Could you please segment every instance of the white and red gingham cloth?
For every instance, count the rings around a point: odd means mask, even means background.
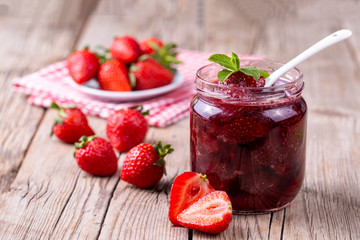
[[[31,74],[15,79],[12,85],[15,90],[30,95],[27,101],[31,104],[44,107],[49,107],[52,101],[61,106],[74,104],[84,112],[84,114],[105,118],[120,109],[142,104],[145,110],[150,110],[150,115],[146,117],[150,125],[158,127],[165,127],[182,119],[188,116],[190,107],[190,102],[195,93],[194,82],[196,72],[200,67],[209,63],[207,59],[212,54],[198,51],[179,50],[178,59],[183,62],[178,68],[179,73],[184,77],[184,83],[177,89],[161,96],[139,102],[131,102],[121,103],[105,101],[88,95],[73,87],[64,79],[69,78],[69,76],[65,61],[57,62]],[[240,58],[258,58],[257,56],[240,56]]]

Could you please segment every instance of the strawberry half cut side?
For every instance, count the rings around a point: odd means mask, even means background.
[[[177,217],[182,211],[201,198],[207,194],[215,190],[210,184],[206,176],[198,173],[192,172],[185,172],[178,176],[174,181],[171,190],[170,194],[169,213],[169,220],[175,225],[180,225],[177,219]]]
[[[232,209],[230,200],[226,192],[222,191],[215,191],[208,194],[180,213],[177,218],[181,225],[188,228],[212,234],[217,234],[222,232],[226,230],[230,223],[232,219]]]

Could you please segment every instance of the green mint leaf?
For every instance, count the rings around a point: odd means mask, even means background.
[[[233,71],[239,71],[240,69],[240,60],[238,56],[233,52],[232,53],[231,62],[233,63],[235,70]]]
[[[260,71],[260,75],[266,79],[269,75],[270,77],[270,74],[264,71],[258,70]]]
[[[224,70],[219,71],[217,76],[220,82],[224,82],[233,72],[233,71],[226,69],[222,69]]]
[[[246,66],[248,67],[244,67],[240,69],[240,71],[247,75],[251,76],[257,81],[260,77],[260,72],[256,67],[252,66]]]
[[[232,70],[236,71],[230,57],[226,55],[222,54],[214,54],[210,56],[208,60],[219,64],[220,65]]]

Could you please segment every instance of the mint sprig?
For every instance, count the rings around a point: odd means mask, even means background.
[[[248,66],[241,68],[240,67],[240,60],[238,56],[234,53],[232,51],[232,53],[231,57],[228,56],[224,54],[214,54],[210,56],[208,60],[217,63],[222,66],[227,68],[220,71],[219,72],[217,76],[220,82],[224,82],[229,76],[235,72],[240,71],[247,75],[253,77],[257,82],[261,75],[265,78],[269,76],[269,73],[260,70],[253,66]]]

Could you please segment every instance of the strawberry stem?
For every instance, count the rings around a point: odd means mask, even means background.
[[[88,143],[97,137],[98,136],[94,135],[92,136],[88,136],[90,137],[84,136],[83,136],[79,139],[80,140],[73,145],[75,145],[75,149],[78,149],[83,147],[87,145],[87,143]]]
[[[134,109],[136,110],[144,116],[145,116],[149,115],[150,111],[151,110],[144,111],[144,109],[142,105],[136,105],[128,108],[130,109]]]
[[[129,72],[128,73],[131,87],[133,88],[131,89],[135,89],[136,85],[136,78],[134,74],[134,72],[138,71],[138,66],[137,68],[136,64],[132,63],[129,68]],[[144,56],[143,54],[140,58],[143,56]]]
[[[154,144],[154,149],[159,156],[159,160],[158,160],[153,164],[157,166],[162,166],[163,168],[164,174],[166,175],[165,161],[164,158],[166,155],[171,154],[174,150],[171,146],[170,144],[165,144],[167,145],[163,146],[161,141],[159,141],[155,146]]]
[[[206,174],[204,174],[200,173],[200,178],[206,182],[208,182],[208,180]]]
[[[107,48],[103,46],[99,45],[97,45],[96,48],[102,52],[98,52],[94,51],[93,53],[98,57],[100,65],[101,64],[102,64],[111,59],[112,59],[110,54],[110,50]]]
[[[50,106],[51,109],[59,109],[57,110],[66,109],[71,109],[76,108],[76,105],[72,104],[64,106],[65,107],[60,107],[59,105],[54,102],[52,102]]]
[[[50,106],[50,108],[54,109],[58,109],[59,111],[60,107],[54,102],[52,102]]]
[[[56,117],[52,126],[50,136],[54,135],[53,134],[53,129],[56,124],[60,124],[64,123],[64,118],[66,118],[69,116],[65,113],[65,109],[73,108],[77,108],[76,107],[75,105],[69,105],[65,107],[61,107],[57,104],[54,102],[52,102],[50,106],[51,109],[55,109],[59,110],[58,116]]]

